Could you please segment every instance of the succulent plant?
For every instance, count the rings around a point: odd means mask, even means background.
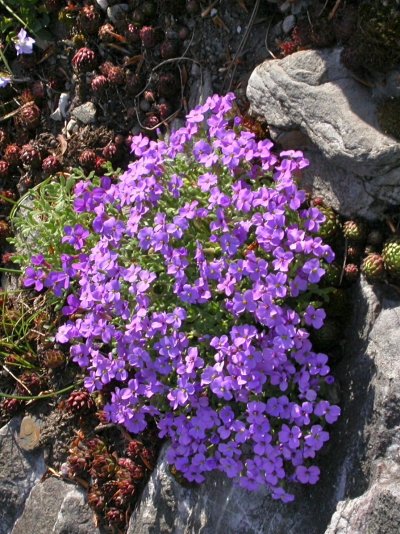
[[[99,39],[103,42],[111,42],[115,40],[113,34],[115,34],[115,29],[113,25],[109,23],[107,23],[99,27],[98,33]]]
[[[72,65],[75,71],[79,73],[84,73],[92,70],[96,67],[97,63],[97,58],[95,53],[92,49],[85,47],[81,47],[72,58]]]
[[[16,120],[17,124],[29,130],[37,127],[40,123],[41,112],[39,107],[32,101],[25,104],[20,108],[18,113],[16,116]]]
[[[7,142],[7,134],[5,130],[1,128],[0,129],[0,149],[3,149],[5,146]]]
[[[157,36],[157,32],[155,28],[150,26],[143,26],[140,31],[140,36],[142,43],[143,47],[147,49],[154,48],[157,44],[158,40]]]
[[[109,479],[114,475],[116,468],[116,461],[115,457],[109,454],[97,454],[94,458],[90,468],[90,475],[95,479],[99,481],[103,481]]]
[[[327,207],[322,206],[318,207],[319,211],[325,216],[325,221],[321,225],[318,234],[319,237],[328,242],[335,238],[339,230],[340,226],[338,218],[336,214],[331,207]]]
[[[160,74],[157,85],[157,91],[160,97],[169,98],[175,95],[179,90],[180,84],[176,76],[171,72],[165,72],[167,73]]]
[[[388,273],[396,280],[400,279],[400,236],[392,236],[385,242],[382,251],[382,256],[384,263],[385,268]]]
[[[178,41],[174,40],[166,40],[161,44],[160,49],[160,54],[163,59],[170,59],[178,56],[179,54],[179,45]]]
[[[153,129],[157,127],[160,123],[160,119],[153,113],[149,113],[146,117],[143,123],[144,127],[149,129]]]
[[[377,253],[371,253],[366,256],[363,261],[361,267],[361,271],[368,280],[373,281],[381,280],[383,278],[385,271],[384,261],[382,256]]]
[[[78,390],[72,392],[66,401],[66,409],[70,412],[74,414],[85,415],[93,412],[97,409],[94,401],[89,392],[85,390]]]
[[[59,171],[61,167],[61,163],[59,159],[55,156],[50,155],[43,160],[42,165],[42,169],[45,173],[50,174],[51,174],[55,173]]]
[[[10,168],[10,166],[8,162],[4,160],[0,160],[0,178],[4,178],[8,176]]]
[[[2,219],[0,219],[0,239],[10,236],[11,230],[10,226],[6,220]]]
[[[5,149],[3,156],[4,160],[8,162],[10,166],[17,166],[20,162],[20,158],[21,148],[19,145],[15,144],[9,144]]]
[[[99,13],[95,9],[94,5],[89,5],[82,7],[77,18],[78,28],[84,33],[89,35],[93,35],[97,33],[100,27],[101,22],[101,18]]]
[[[14,191],[13,191],[9,189],[0,189],[0,205],[9,205],[9,202],[8,204],[7,199],[14,201],[15,201],[17,197]]]
[[[359,276],[359,269],[357,265],[355,264],[350,263],[345,266],[344,271],[344,278],[347,282],[352,283],[356,281]]]
[[[105,509],[106,503],[105,497],[100,487],[96,485],[92,485],[89,489],[88,494],[88,502],[90,506],[95,512],[100,513]]]
[[[103,75],[97,75],[92,79],[91,84],[91,88],[94,93],[98,94],[102,94],[108,86],[108,82],[107,78]]]
[[[83,167],[88,170],[93,170],[96,164],[96,158],[97,160],[96,154],[93,150],[89,149],[85,149],[81,154],[79,157],[79,164]]]
[[[354,263],[358,263],[358,261],[363,253],[363,249],[361,246],[353,245],[352,245],[347,247],[347,260]]]
[[[51,369],[55,369],[60,367],[64,365],[66,361],[65,354],[61,350],[57,349],[48,349],[43,352],[41,360],[44,367]]]
[[[173,112],[172,106],[168,103],[167,102],[163,102],[154,107],[156,111],[161,120],[166,120]]]
[[[2,400],[0,404],[0,408],[1,412],[10,417],[14,416],[23,406],[25,404],[21,400],[13,398],[6,398]]]
[[[349,220],[344,222],[343,227],[343,236],[353,243],[361,243],[365,241],[366,237],[366,227],[364,223],[360,221],[356,220]]]
[[[96,159],[94,167],[94,169],[97,174],[101,174],[105,171],[107,162],[104,158],[97,156]]]
[[[118,146],[114,143],[110,143],[104,147],[102,151],[103,156],[106,160],[111,161],[117,158],[119,151]]]
[[[133,44],[137,44],[141,43],[140,29],[139,26],[135,25],[136,24],[129,23],[125,31],[125,37],[129,43]]]
[[[112,65],[107,71],[106,77],[110,85],[124,85],[126,80],[125,73],[123,68],[119,66]]]
[[[122,511],[116,508],[109,508],[107,512],[106,513],[106,518],[109,523],[114,526],[123,526],[125,523],[125,513]]]
[[[36,169],[40,167],[41,161],[41,155],[38,149],[34,146],[30,144],[26,144],[21,147],[20,159],[23,164],[27,167],[32,169]]]
[[[32,395],[36,395],[40,392],[43,387],[43,382],[37,373],[26,371],[19,376],[19,381],[16,386],[16,390],[18,394],[22,395],[26,395],[28,391],[24,388],[27,388]]]

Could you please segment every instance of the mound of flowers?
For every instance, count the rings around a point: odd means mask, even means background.
[[[206,473],[218,469],[250,491],[268,485],[274,498],[289,502],[295,497],[288,490],[288,483],[316,484],[320,473],[314,459],[329,437],[326,426],[336,421],[341,410],[326,400],[326,392],[333,380],[326,355],[313,351],[308,331],[322,327],[326,312],[312,304],[327,262],[333,262],[333,251],[316,235],[324,217],[317,208],[308,206],[304,191],[298,189],[295,177],[308,163],[298,150],[273,154],[270,140],[257,141],[252,133],[244,130],[235,111],[233,94],[210,97],[205,104],[188,113],[186,125],[170,135],[167,140],[152,141],[140,135],[133,139],[132,151],[137,158],[116,182],[108,177],[80,181],[75,188],[74,209],[80,223],[65,227],[60,269],[53,269],[44,254],[35,256],[25,275],[25,286],[52,288],[56,296],[67,299],[62,313],[68,318],[58,331],[56,341],[70,344],[71,359],[86,370],[85,387],[91,392],[104,389],[111,392],[105,410],[110,421],[124,425],[132,434],[144,431],[150,418],[156,421],[160,436],[170,439],[167,459],[188,481],[204,482]]]

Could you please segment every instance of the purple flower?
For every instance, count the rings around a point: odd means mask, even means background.
[[[315,309],[313,305],[308,305],[304,313],[304,320],[306,324],[312,326],[316,329],[322,328],[326,315],[325,311],[322,309]]]
[[[35,42],[34,38],[29,37],[25,29],[21,29],[17,35],[17,37],[15,41],[15,46],[17,53],[17,55],[26,54],[32,54],[33,50],[33,45]]]
[[[295,473],[298,480],[303,484],[315,484],[319,481],[320,472],[319,467],[313,466],[307,467],[302,465],[296,467]]]
[[[325,273],[324,269],[320,267],[320,261],[317,259],[313,259],[307,261],[302,268],[302,272],[306,275],[309,282],[312,283],[318,283],[322,277]]]
[[[11,76],[0,76],[0,88],[4,88],[8,86],[11,82]]]
[[[35,291],[41,291],[44,286],[44,281],[46,277],[46,273],[42,270],[37,270],[31,267],[27,267],[25,273],[23,282],[25,287],[34,286]]]

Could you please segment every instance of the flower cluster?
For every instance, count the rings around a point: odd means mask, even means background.
[[[219,470],[250,491],[268,485],[274,498],[289,502],[295,497],[287,490],[287,482],[316,483],[320,473],[313,460],[330,436],[325,427],[337,420],[341,410],[323,398],[332,380],[326,354],[313,352],[308,330],[321,328],[326,313],[313,302],[312,295],[334,254],[316,234],[325,216],[306,202],[306,194],[296,186],[295,178],[308,163],[299,151],[287,151],[274,155],[270,140],[257,141],[253,134],[241,128],[241,119],[234,114],[234,95],[214,96],[188,114],[186,126],[171,134],[168,140],[152,141],[138,134],[133,140],[132,151],[137,158],[116,183],[108,178],[78,182],[75,191],[74,210],[85,217],[92,216],[91,225],[67,226],[63,242],[71,245],[70,253],[61,257],[62,271],[51,271],[44,256],[36,256],[25,280],[25,286],[51,287],[57,296],[67,296],[63,312],[69,319],[58,330],[56,341],[70,344],[71,359],[87,370],[85,385],[90,392],[105,389],[113,391],[105,410],[109,420],[125,426],[130,432],[139,433],[146,428],[149,418],[156,418],[160,436],[172,440],[167,459],[190,481],[203,482],[208,471]]]

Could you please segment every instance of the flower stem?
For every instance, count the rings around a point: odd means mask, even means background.
[[[79,386],[81,382],[78,382],[60,390],[40,395],[31,396],[15,395],[3,393],[0,393],[0,398],[10,398],[20,400],[39,400],[44,398],[48,398],[68,392]]]

